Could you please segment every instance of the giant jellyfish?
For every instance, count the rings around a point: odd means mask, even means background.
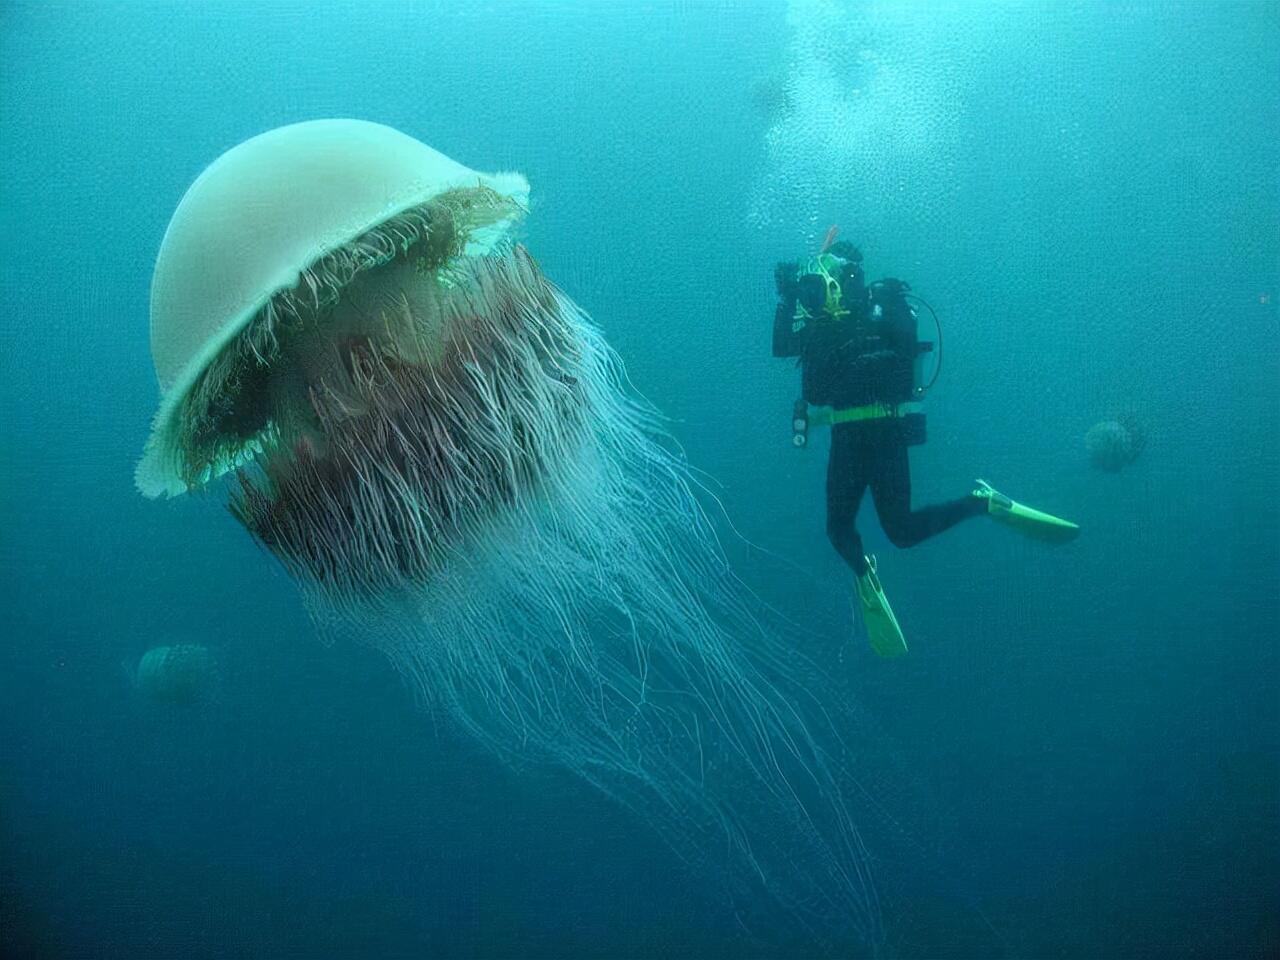
[[[737,905],[778,903],[816,937],[838,942],[878,939],[880,922],[863,849],[846,803],[843,749],[828,712],[837,708],[802,661],[726,565],[705,500],[652,409],[629,390],[618,358],[583,311],[547,279],[515,234],[526,212],[528,185],[520,174],[478,174],[395,129],[361,121],[325,119],[272,130],[229,150],[202,173],[178,204],[158,254],[152,286],[150,343],[163,398],[135,480],[151,498],[207,488],[224,492],[233,516],[295,578],[316,621],[381,649],[422,699],[505,761],[542,761],[567,768],[649,822],[685,862],[727,878]]]

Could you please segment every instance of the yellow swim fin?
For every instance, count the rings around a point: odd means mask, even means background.
[[[988,515],[1024,535],[1044,542],[1061,543],[1075,539],[1079,533],[1079,525],[1021,504],[996,491],[986,481],[979,479],[972,496],[987,500]]]
[[[874,556],[866,556],[867,570],[861,575],[856,577],[855,584],[872,648],[880,657],[891,658],[905,655],[908,651],[903,634],[885,594],[877,574],[877,563]]]

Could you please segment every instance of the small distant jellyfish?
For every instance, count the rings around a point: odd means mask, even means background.
[[[1145,445],[1145,435],[1129,416],[1121,416],[1114,419],[1104,420],[1091,427],[1085,436],[1085,446],[1091,463],[1097,468],[1105,472],[1116,473],[1136,460]]]
[[[761,117],[770,124],[775,123],[791,115],[795,109],[794,97],[784,77],[776,75],[769,75],[757,79],[751,86],[751,97],[756,110]]]
[[[197,644],[179,644],[152,648],[142,656],[132,676],[135,689],[155,703],[178,706],[189,706],[209,702],[213,697],[217,686],[218,672],[215,656],[207,647]]]

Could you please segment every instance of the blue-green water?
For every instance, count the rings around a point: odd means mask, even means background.
[[[1280,330],[1280,15],[1268,4],[878,4],[812,3],[309,4],[7,3],[0,6],[0,482],[0,955],[23,957],[811,956],[825,952],[915,957],[1270,957],[1280,949],[1280,510]],[[855,706],[852,777],[885,933],[876,943],[816,943],[762,905],[744,932],[717,879],[685,868],[643,819],[554,768],[508,769],[419,704],[382,658],[359,645],[319,643],[290,578],[227,517],[216,494],[146,502],[131,481],[158,396],[148,346],[148,290],[155,253],[181,193],[211,159],[250,136],[289,122],[336,115],[386,122],[481,170],[520,169],[534,189],[526,240],[548,274],[593,315],[643,393],[673,418],[672,431],[751,547],[729,544],[744,580],[813,638],[812,654]],[[928,400],[930,441],[911,453],[917,502],[960,495],[976,476],[1082,523],[1079,541],[1054,551],[974,521],[910,551],[893,551],[866,507],[860,524],[913,649],[905,661],[876,660],[855,622],[850,578],[823,534],[824,436],[803,452],[789,445],[797,370],[769,354],[774,262],[814,250],[832,222],[865,250],[870,276],[901,275],[940,312],[947,362]],[[156,643],[203,643],[218,653],[223,675],[214,703],[188,710],[146,702],[121,668]],[[1082,435],[1117,412],[1134,416],[1149,434],[1142,458],[1115,476],[1089,466]]]

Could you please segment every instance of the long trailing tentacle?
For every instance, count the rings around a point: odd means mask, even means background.
[[[781,635],[765,626],[724,560],[687,468],[672,452],[657,414],[628,394],[620,361],[582,311],[544,278],[529,254],[518,247],[492,257],[453,257],[446,270],[416,276],[403,262],[368,278],[403,295],[368,299],[386,305],[379,320],[324,348],[333,352],[305,392],[307,430],[291,428],[289,441],[267,444],[239,473],[230,508],[299,581],[317,620],[342,625],[385,653],[418,693],[507,762],[549,761],[569,769],[653,823],[681,858],[713,868],[743,892],[765,889],[816,935],[842,941],[878,939],[881,923],[865,854],[836,772],[838,739],[799,681],[800,658]]]

